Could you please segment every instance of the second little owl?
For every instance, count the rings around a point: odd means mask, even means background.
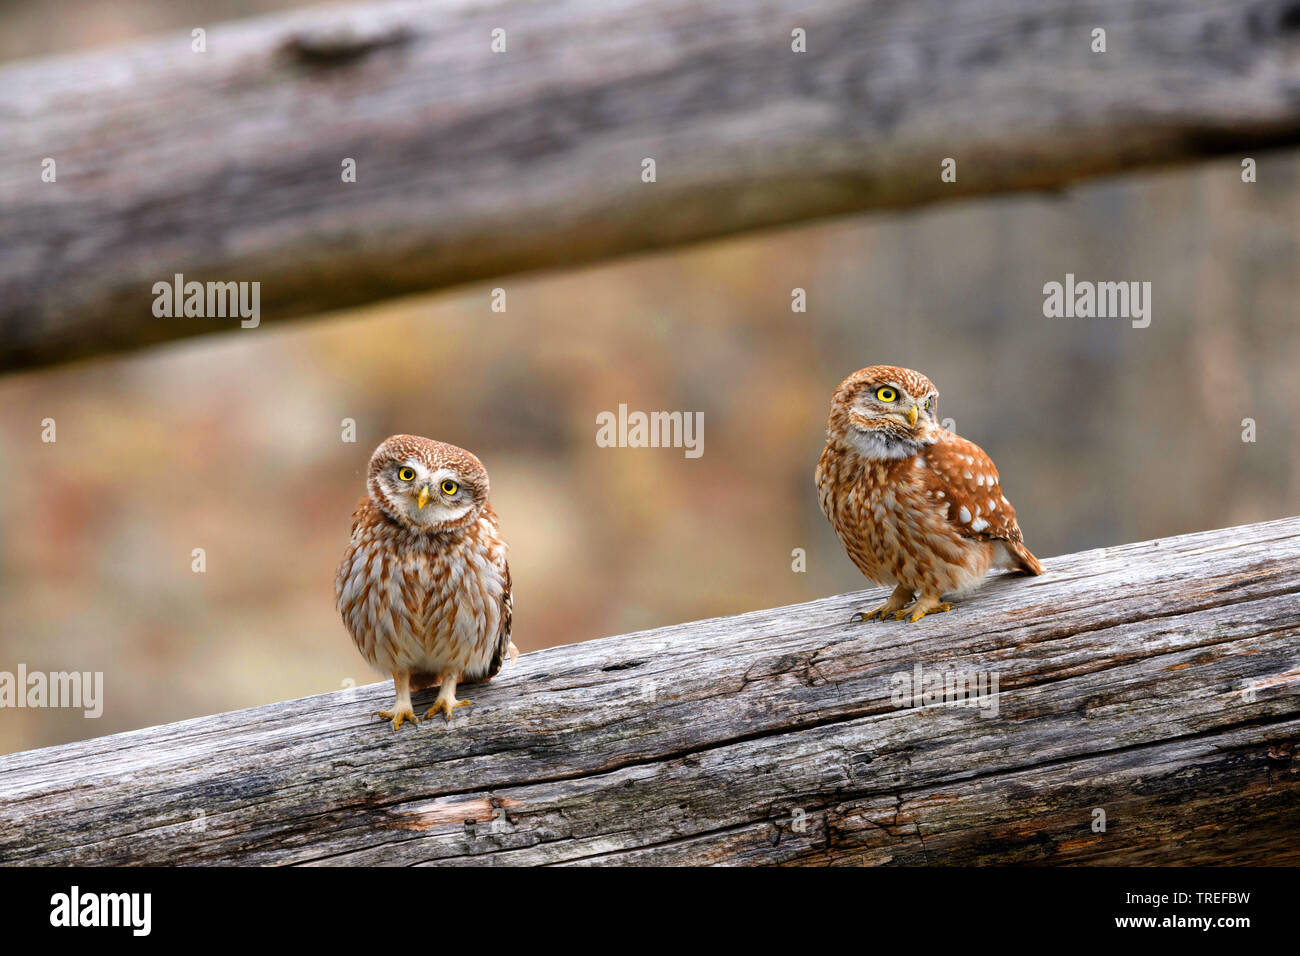
[[[976,445],[940,426],[937,414],[938,391],[926,376],[910,369],[874,365],[848,376],[835,392],[829,416],[827,442],[815,473],[820,505],[857,568],[872,581],[895,587],[886,603],[860,615],[864,618],[906,617],[914,623],[930,612],[950,609],[941,597],[967,593],[979,586],[990,567],[1015,569],[1034,576],[1044,571],[1037,558],[1025,547],[1014,509],[1004,494],[994,462]]]

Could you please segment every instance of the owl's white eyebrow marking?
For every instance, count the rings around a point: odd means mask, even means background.
[[[442,467],[431,473],[429,479],[431,483],[438,483],[445,479],[449,478],[455,480],[460,484],[463,484],[454,470],[447,467]]]

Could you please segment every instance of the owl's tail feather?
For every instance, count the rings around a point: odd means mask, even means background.
[[[1013,542],[1007,541],[1006,546],[1007,550],[1015,562],[1018,569],[1028,575],[1041,575],[1044,571],[1042,564],[1021,542]]]

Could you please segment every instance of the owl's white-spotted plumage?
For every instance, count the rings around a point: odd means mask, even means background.
[[[358,649],[373,668],[394,678],[396,706],[390,717],[396,730],[406,720],[417,723],[410,702],[410,690],[441,684],[440,694],[426,717],[469,703],[454,698],[457,683],[487,681],[499,672],[504,658],[518,654],[511,642],[512,600],[507,548],[488,500],[489,480],[481,461],[464,449],[417,436],[396,435],[381,444],[370,459],[366,494],[354,513],[351,537],[337,571],[335,588],[338,610]]]
[[[914,622],[931,612],[950,609],[940,598],[965,594],[978,587],[991,567],[1001,567],[1039,575],[1043,567],[1024,545],[1014,508],[1004,495],[996,467],[980,447],[940,426],[937,414],[938,392],[927,377],[910,369],[874,365],[848,376],[835,392],[830,409],[827,443],[815,472],[820,505],[855,565],[872,581],[896,588],[887,602],[862,617],[908,616]]]

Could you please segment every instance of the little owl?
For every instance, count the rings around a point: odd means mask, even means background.
[[[487,682],[499,672],[505,655],[514,660],[518,653],[511,639],[512,600],[510,574],[496,516],[488,501],[489,478],[480,460],[464,449],[417,436],[395,435],[378,446],[369,463],[367,489],[354,514],[350,541],[338,569],[335,585],[338,610],[357,647],[372,667],[394,678],[395,710],[381,713],[397,730],[405,720],[418,725],[411,703],[411,691],[441,684],[440,692],[425,718],[443,711],[449,722],[454,708],[471,703],[455,697],[458,682]]]
[[[895,587],[885,604],[854,618],[883,620],[889,615],[916,623],[929,612],[950,610],[943,595],[959,596],[977,589],[990,567],[1015,569],[1031,575],[1042,574],[1042,565],[1026,547],[1011,504],[1003,494],[995,465],[979,447],[938,425],[936,388],[923,374],[900,367],[874,366],[857,371],[842,382],[831,400],[827,442],[815,474],[821,507],[857,568],[874,582]]]

